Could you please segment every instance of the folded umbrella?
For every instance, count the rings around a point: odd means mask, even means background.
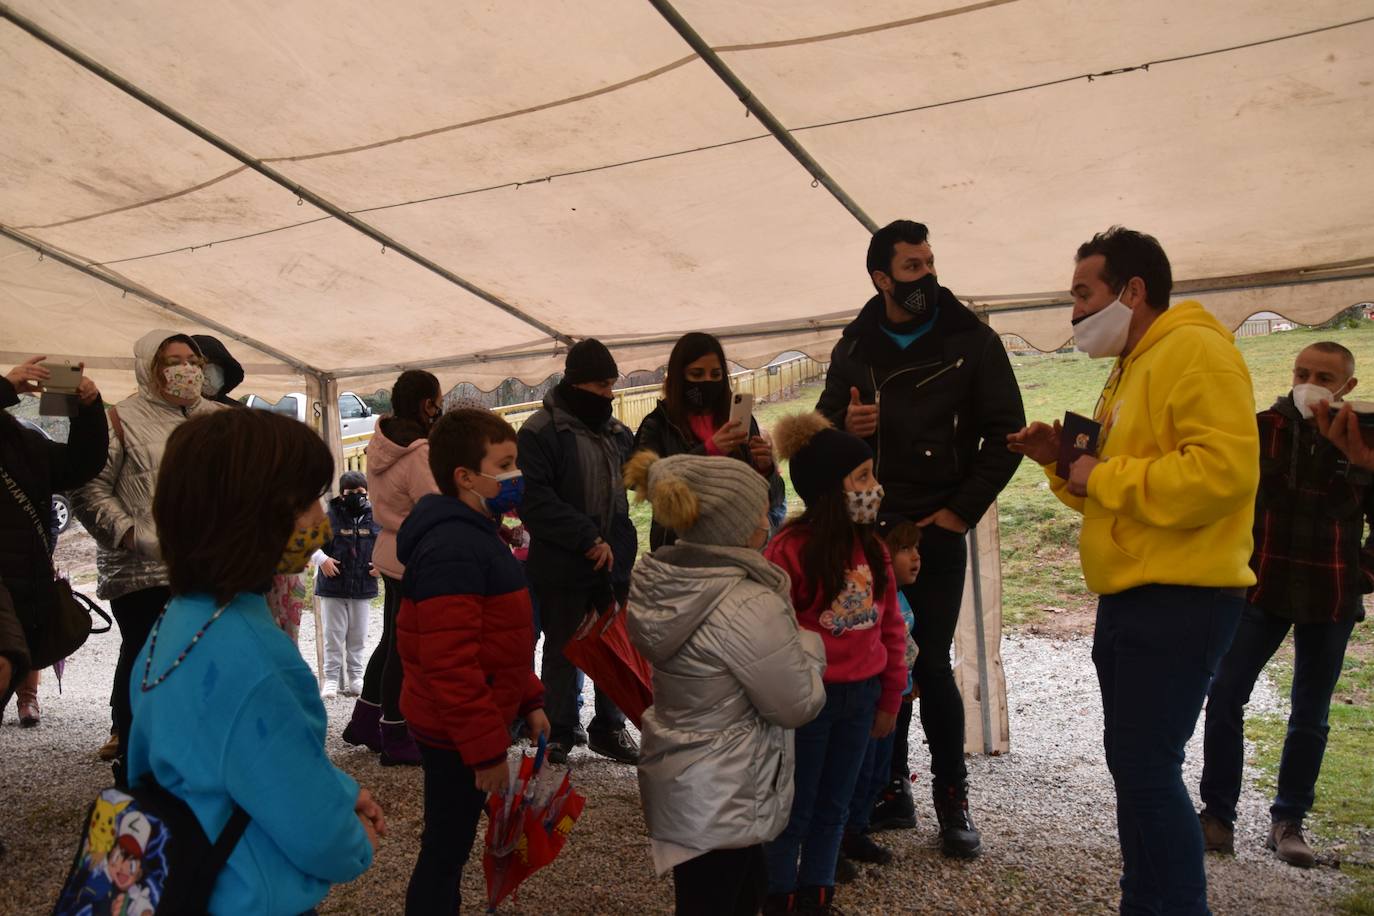
[[[564,648],[564,655],[622,710],[635,727],[640,729],[643,714],[653,702],[651,666],[631,643],[626,626],[624,604],[616,604],[605,614],[589,613]]]

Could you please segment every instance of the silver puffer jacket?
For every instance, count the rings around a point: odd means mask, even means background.
[[[182,338],[196,349],[190,338],[172,331],[154,330],[139,340],[134,349],[138,393],[115,405],[123,435],[122,444],[112,422],[108,458],[104,469],[96,478],[71,494],[74,513],[97,541],[98,597],[111,599],[154,586],[167,584],[167,573],[161,558],[151,508],[158,470],[170,432],[189,417],[216,410],[226,409],[226,405],[202,399],[189,407],[174,406],[157,395],[151,383],[152,364],[159,348],[168,338]],[[134,550],[127,550],[119,546],[130,528],[134,533]]]
[[[749,549],[707,546],[680,541],[641,560],[633,573],[627,621],[631,639],[653,667],[654,705],[645,713],[638,775],[646,822],[651,837],[698,850],[744,847],[774,839],[787,825],[794,794],[794,730],[814,718],[825,704],[823,644],[816,634],[799,629],[790,605],[788,575]]]

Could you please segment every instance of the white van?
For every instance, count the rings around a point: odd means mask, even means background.
[[[375,429],[376,417],[366,403],[354,392],[344,392],[339,395],[338,406],[342,438],[365,434],[370,435]],[[303,422],[307,420],[306,410],[309,400],[304,393],[289,393],[274,404],[256,395],[249,395],[244,403],[250,408],[266,410],[293,417]]]

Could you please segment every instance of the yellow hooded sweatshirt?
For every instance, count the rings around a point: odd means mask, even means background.
[[[1259,474],[1258,435],[1251,378],[1231,333],[1196,301],[1179,302],[1157,318],[1131,353],[1116,362],[1094,417],[1103,424],[1098,443],[1100,462],[1089,476],[1086,499],[1072,496],[1052,464],[1045,467],[1053,491],[1063,503],[1084,513],[1079,550],[1087,587],[1102,596],[1149,584],[1236,588],[1256,583],[1249,562],[1253,548],[1252,525]]]

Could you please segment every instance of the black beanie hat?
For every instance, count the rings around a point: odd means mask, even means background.
[[[821,414],[811,413],[786,417],[777,424],[774,431],[779,457],[790,462],[789,473],[795,492],[809,505],[818,497],[835,488],[860,465],[874,457],[872,451],[866,442],[851,434],[835,429]]]
[[[367,489],[367,478],[362,472],[350,470],[343,473],[340,478],[339,485],[339,492],[341,493],[347,490],[360,488]]]
[[[563,382],[575,384],[618,378],[620,374],[614,358],[604,344],[592,337],[578,342],[567,353]]]

